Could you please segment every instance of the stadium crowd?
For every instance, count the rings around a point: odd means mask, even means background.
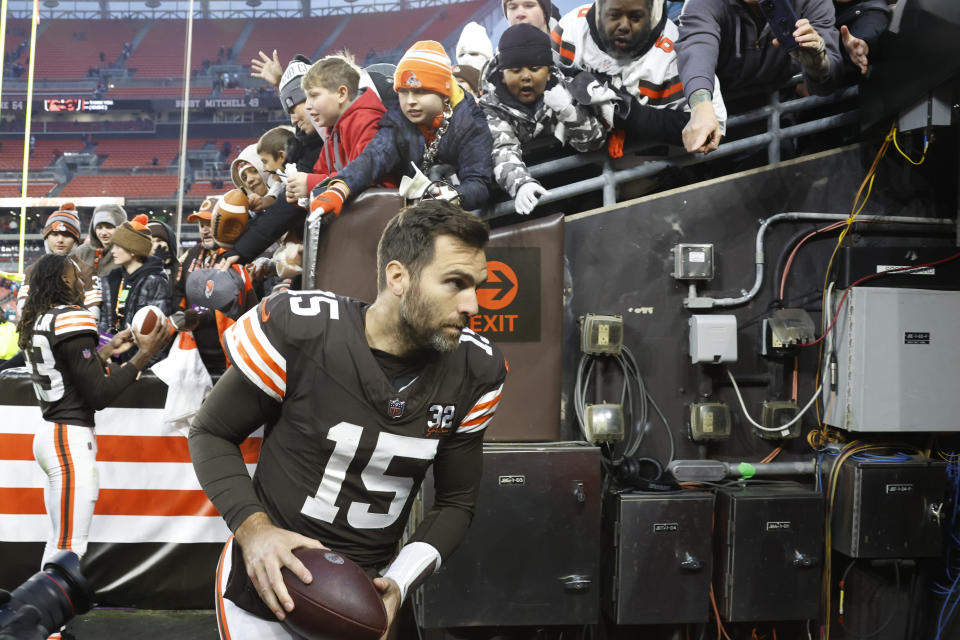
[[[164,220],[130,219],[120,205],[96,207],[85,234],[74,206],[67,204],[49,216],[43,230],[47,252],[69,253],[79,262],[103,342],[128,327],[138,308],[153,304],[174,317],[179,329],[194,331],[205,366],[214,374],[226,368],[221,333],[243,312],[277,289],[299,286],[304,220],[339,215],[347,202],[372,185],[397,189],[409,203],[428,197],[450,200],[468,210],[483,208],[500,189],[512,198],[517,214],[529,215],[548,192],[525,166],[525,149],[544,138],[582,152],[606,148],[612,157],[622,156],[624,145],[671,144],[696,154],[716,150],[724,134],[729,104],[782,87],[798,73],[803,81],[789,90],[803,94],[827,94],[867,72],[891,13],[886,0],[797,0],[777,5],[794,11],[789,29],[772,29],[764,12],[771,9],[757,0],[685,0],[676,23],[667,16],[674,3],[661,0],[596,0],[563,16],[546,0],[504,0],[502,7],[509,26],[494,47],[482,25],[468,22],[457,43],[454,63],[437,41],[417,41],[395,65],[377,64],[361,70],[347,52],[312,61],[298,54],[284,67],[276,50],[251,61],[251,74],[273,85],[292,125],[266,130],[256,144],[241,149],[231,165],[232,196],[208,199],[187,220],[198,225],[201,241],[182,254],[173,230]],[[212,308],[202,288],[208,281],[222,288],[224,308]],[[18,309],[29,295],[29,273],[18,293]],[[16,356],[6,366],[21,364]]]

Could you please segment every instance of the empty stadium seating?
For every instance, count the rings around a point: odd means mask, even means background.
[[[84,145],[79,140],[67,139],[52,140],[38,138],[30,158],[30,167],[37,169],[47,166],[53,162],[55,152],[78,151],[82,149]],[[4,139],[2,145],[2,153],[0,153],[0,170],[22,170],[23,158],[23,141],[15,139]]]
[[[200,72],[204,60],[215,63],[221,46],[227,49],[236,45],[242,31],[249,25],[253,28],[233,59],[246,67],[261,49],[269,54],[276,48],[284,65],[297,52],[312,57],[334,32],[344,27],[323,53],[331,53],[347,47],[361,64],[369,53],[395,50],[412,38],[441,40],[455,32],[484,4],[482,0],[396,12],[372,13],[305,18],[211,19],[194,20],[190,69]],[[133,20],[82,20],[54,19],[48,21],[38,38],[36,78],[42,80],[86,78],[91,68],[106,67],[117,62],[135,72],[134,78],[183,78],[186,23],[183,19]],[[10,19],[4,52],[12,51],[29,37],[30,20]],[[147,87],[125,88],[118,87],[110,91],[110,97],[175,97],[176,92],[170,87],[160,87],[152,94]],[[121,60],[123,42],[131,42],[145,29],[145,34],[128,59]]]
[[[145,37],[134,50],[126,64],[127,68],[136,69],[136,77],[183,77],[186,28],[186,20],[156,20],[152,24]],[[236,41],[245,23],[243,19],[223,20],[201,20],[194,20],[191,69],[200,69],[203,59],[215,61],[220,46],[231,47]]]
[[[482,1],[456,3],[432,8],[432,12],[439,12],[437,19],[427,26],[415,39],[419,40],[431,40],[441,41],[451,34],[459,34],[465,23],[469,20],[486,4]]]
[[[236,55],[237,61],[244,65],[249,65],[251,59],[259,59],[258,51],[264,51],[267,55],[272,56],[272,51],[277,49],[281,64],[285,65],[297,52],[311,57],[324,41],[347,16],[328,16],[324,17],[293,19],[257,19],[254,27],[243,47]]]
[[[104,66],[117,59],[121,52],[123,43],[133,39],[142,22],[123,20],[74,20],[56,19],[52,20],[37,40],[36,77],[48,79],[80,78],[88,76],[88,69]],[[99,52],[104,52],[104,62],[100,61]]]
[[[47,195],[57,184],[53,182],[31,181],[28,185],[28,197],[41,197]],[[0,197],[21,197],[21,182],[5,182],[0,182]]]
[[[59,195],[63,197],[104,196],[122,196],[130,200],[153,198],[172,198],[176,195],[178,180],[178,175],[158,175],[144,174],[142,175],[89,175],[77,176],[69,182]]]
[[[28,41],[29,37],[30,21],[25,19],[8,18],[6,26],[7,30],[4,46],[4,54],[14,51],[22,42]]]
[[[158,161],[157,166],[162,168],[170,165],[177,155],[179,150],[179,139],[149,138],[147,139],[108,139],[99,141],[94,150],[97,155],[106,158],[100,166],[101,169],[119,169],[152,166],[152,160],[155,156]]]

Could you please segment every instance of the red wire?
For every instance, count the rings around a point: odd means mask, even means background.
[[[910,266],[900,267],[886,271],[870,274],[855,281],[847,287],[837,306],[837,310],[832,319],[831,323],[820,337],[813,341],[808,343],[800,343],[799,346],[803,347],[816,345],[826,337],[835,325],[844,302],[849,292],[856,286],[868,280],[884,275],[897,272],[907,271],[934,266],[960,258],[960,252],[951,256],[937,261]]]
[[[841,221],[824,226],[815,230],[799,241],[792,251],[787,260],[781,280],[779,294],[779,298],[783,301],[785,292],[785,284],[794,259],[800,248],[805,242],[815,235],[836,229],[847,224],[847,221]]]

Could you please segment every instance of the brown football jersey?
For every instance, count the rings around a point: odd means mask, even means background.
[[[480,456],[479,442],[498,405],[507,368],[501,352],[487,339],[465,329],[454,352],[434,354],[415,380],[395,390],[376,360],[364,335],[366,304],[319,290],[276,293],[243,316],[224,335],[230,362],[259,390],[281,404],[278,420],[267,429],[254,479],[255,492],[273,523],[316,539],[367,567],[384,565],[395,553],[413,501],[430,464],[455,469],[458,455]],[[445,550],[442,530],[423,534],[423,540]]]
[[[76,306],[63,305],[51,309],[36,319],[30,348],[23,352],[30,371],[35,392],[39,402],[44,420],[82,426],[94,426],[94,407],[86,401],[76,381],[71,379],[71,368],[66,360],[70,356],[90,359],[100,363],[96,350],[98,337],[96,320],[89,310]],[[85,343],[82,349],[69,352],[61,347],[66,341],[83,338]]]

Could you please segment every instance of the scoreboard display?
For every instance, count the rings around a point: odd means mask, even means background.
[[[113,100],[97,100],[82,98],[55,98],[55,99],[43,99],[44,110],[48,112],[100,112],[107,111],[114,104]]]

